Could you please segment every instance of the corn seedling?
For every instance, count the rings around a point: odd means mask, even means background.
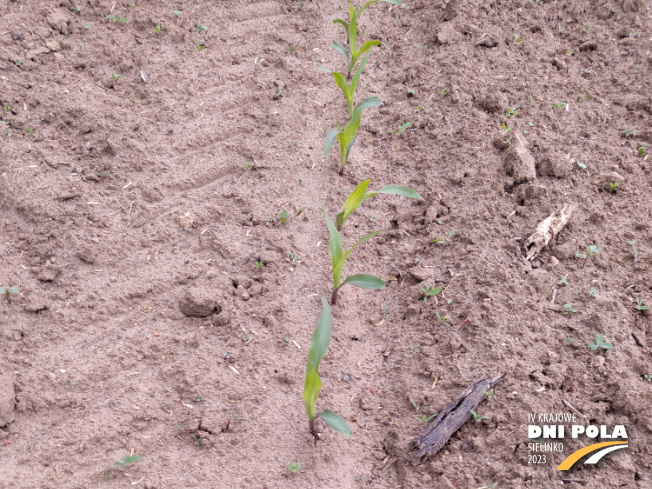
[[[288,470],[294,474],[295,474],[302,469],[302,465],[295,462],[292,462],[286,466]]]
[[[349,276],[343,281],[341,281],[342,268],[353,250],[362,243],[372,238],[382,231],[377,231],[370,233],[357,242],[352,248],[345,252],[343,250],[342,238],[340,234],[328,213],[325,209],[321,208],[324,215],[329,233],[329,255],[331,260],[333,280],[333,290],[332,294],[331,305],[336,305],[338,291],[344,285],[349,284],[363,289],[376,290],[383,288],[385,284],[383,280],[377,277],[366,274],[358,274]]]
[[[278,219],[281,224],[286,224],[287,220],[287,212],[284,208],[280,213],[278,217]]]
[[[595,351],[599,349],[613,349],[614,347],[612,343],[604,342],[604,335],[600,334],[590,343],[588,345],[591,350],[591,351]]]
[[[403,137],[406,133],[407,128],[408,128],[413,124],[410,122],[406,122],[398,127],[396,130],[389,130],[386,132],[393,134],[399,133],[398,134]]]
[[[420,198],[420,195],[413,189],[409,187],[396,185],[391,185],[385,186],[376,191],[366,191],[371,180],[365,180],[359,184],[348,197],[343,206],[342,210],[335,215],[337,229],[341,229],[344,223],[351,213],[356,209],[366,200],[378,194],[397,195],[413,199]]]
[[[431,297],[435,296],[440,293],[443,289],[441,287],[431,288],[430,287],[428,283],[426,283],[425,287],[422,288],[421,291],[424,295],[423,301],[426,302],[429,297]]]
[[[317,417],[321,417],[328,425],[340,433],[348,437],[352,436],[352,432],[342,417],[332,411],[324,411],[320,413],[315,413],[315,406],[319,391],[322,385],[319,375],[319,366],[330,344],[332,336],[332,318],[330,309],[325,298],[322,298],[322,313],[312,337],[310,350],[308,354],[306,372],[305,383],[303,397],[309,422],[310,433],[318,440],[318,436],[315,425],[315,421]]]
[[[124,471],[125,467],[134,463],[141,459],[141,457],[136,455],[128,456],[130,455],[125,455],[113,465],[106,470],[104,474],[104,479],[106,482],[109,478],[113,470],[117,470],[121,472]]]
[[[419,416],[415,416],[415,419],[424,424],[428,424],[429,421],[436,417],[438,413],[436,413],[429,416],[425,415],[425,414],[420,417]]]
[[[358,51],[357,46],[357,35],[358,31],[357,22],[360,15],[367,7],[379,1],[380,0],[370,0],[361,7],[360,6],[354,7],[351,1],[349,8],[349,23],[339,18],[334,20],[333,23],[338,23],[343,26],[348,36],[350,55],[344,46],[337,42],[332,43],[332,48],[344,56],[347,65],[348,73],[347,79],[351,79],[354,67],[360,56],[369,51],[374,46],[384,45],[391,57],[392,53],[387,45],[380,41],[375,40],[364,42]],[[381,0],[389,3],[400,6],[405,4],[400,0]]]
[[[637,300],[637,304],[638,305],[634,306],[634,309],[640,312],[643,312],[649,310],[649,306],[644,305],[642,300],[640,299]]]
[[[347,81],[347,78],[342,73],[336,72],[324,67],[318,67],[318,69],[332,74],[338,87],[340,88],[347,102],[349,113],[349,117],[353,117],[354,109],[354,95],[357,88],[362,71],[368,60],[370,53],[368,53],[361,61],[352,78],[350,85]]]
[[[350,153],[352,147],[356,140],[362,113],[366,109],[372,107],[378,107],[381,103],[380,98],[376,97],[370,97],[359,103],[353,113],[353,115],[343,130],[339,126],[335,129],[331,129],[327,135],[325,140],[324,151],[324,156],[328,155],[336,139],[338,141],[341,159],[340,162],[340,170],[339,175],[342,176],[344,171],[344,166]]]

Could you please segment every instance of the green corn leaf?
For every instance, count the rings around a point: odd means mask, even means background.
[[[365,180],[359,184],[349,196],[345,202],[342,209],[336,216],[336,223],[338,228],[340,229],[346,219],[365,199],[364,195],[371,180]]]
[[[315,405],[318,394],[322,384],[318,372],[319,366],[330,344],[332,336],[332,319],[330,309],[326,300],[322,297],[322,313],[312,337],[310,349],[307,360],[306,376],[303,396],[305,403],[307,414],[310,420],[315,419]]]
[[[381,101],[379,97],[376,96],[370,97],[362,101],[355,109],[353,115],[342,132],[347,143],[347,150],[351,147],[357,134],[360,125],[362,112],[368,108],[373,107],[378,107],[381,105]],[[347,158],[348,156],[348,150],[347,152]]]
[[[329,214],[324,208],[320,208],[324,215],[329,233],[329,242],[328,246],[330,259],[333,272],[333,286],[334,290],[338,288],[341,275],[341,270],[343,266],[343,248],[341,236],[337,230]]]
[[[336,413],[332,411],[327,410],[316,415],[321,417],[329,426],[347,437],[351,437],[353,433],[344,420],[341,416]]]
[[[332,72],[333,76],[337,85],[340,89],[344,96],[347,102],[349,109],[349,115],[352,115],[353,111],[353,93],[350,88],[346,80],[345,76],[338,72]]]
[[[350,284],[356,287],[363,288],[361,289],[376,290],[381,289],[385,287],[385,282],[381,279],[377,277],[371,275],[365,274],[358,274],[356,275],[348,276],[341,285]]]
[[[328,133],[325,140],[324,151],[324,156],[325,156],[329,153],[332,146],[336,139],[338,134],[340,133],[340,129],[334,128],[336,129],[331,129]]]
[[[381,232],[380,230],[371,233],[367,235],[360,240],[350,249],[345,253],[337,264],[333,269],[333,274],[337,276],[337,286],[334,280],[334,288],[339,289],[345,283],[339,284],[341,277],[341,272],[344,265],[346,261],[350,255],[359,245],[368,240],[372,238]]]
[[[341,19],[336,19],[332,21],[334,22],[332,23],[338,23],[344,26],[345,32],[347,32],[348,34],[349,26],[346,22]]]
[[[317,70],[322,71],[329,73],[333,73],[333,72],[330,68],[324,67],[317,67]]]
[[[350,98],[346,100],[349,104],[349,116],[352,117],[353,111],[354,95],[358,85],[361,73],[365,66],[371,53],[367,53],[360,63],[352,79],[351,84],[349,88]]]
[[[409,198],[415,199],[420,198],[420,194],[413,189],[409,187],[405,186],[393,185],[388,185],[376,191],[368,192],[365,197],[365,200],[373,195],[380,194],[397,195]]]
[[[369,51],[373,46],[384,45],[387,47],[383,42],[375,40],[365,42],[361,47],[360,50],[354,53],[352,52],[351,62],[351,66],[355,65],[360,55],[361,55]],[[390,55],[391,57],[391,50]]]
[[[347,67],[349,64],[349,56],[348,52],[341,44],[337,42],[333,42],[331,46],[333,49],[337,51],[343,55],[346,61]]]
[[[344,166],[348,157],[349,152],[355,140],[352,140],[347,146],[345,135],[341,132],[336,136],[339,144],[340,158],[340,175],[343,175]]]

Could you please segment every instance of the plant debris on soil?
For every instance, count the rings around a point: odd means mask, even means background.
[[[325,134],[348,117],[348,104],[324,67],[346,74],[345,60],[330,44],[348,40],[336,18],[347,19],[348,1],[277,0],[145,2],[21,0],[0,3],[0,288],[0,453],[0,488],[337,487],[545,488],[652,488],[652,379],[651,261],[652,34],[649,5],[641,0],[588,1],[508,0],[407,0],[405,8],[378,1],[358,19],[359,40],[378,39],[392,50],[373,49],[358,84],[355,102],[378,96],[382,105],[366,111],[341,178],[338,152],[323,157]],[[375,190],[391,184],[412,187],[421,198],[388,195],[367,201],[349,217],[340,234],[347,245],[379,229],[383,232],[357,247],[346,262],[345,276],[371,272],[387,285],[379,290],[343,289],[333,309],[333,338],[318,372],[324,381],[318,404],[341,415],[354,434],[350,439],[322,427],[318,444],[308,430],[302,394],[307,352],[323,298],[333,294],[327,232],[320,206],[334,216],[356,186],[367,179]],[[600,439],[565,437],[562,452],[544,452],[533,464],[528,414],[573,413],[581,425],[625,426],[630,446],[568,472],[554,470],[569,454]],[[469,384],[505,372],[499,387],[456,432],[436,455],[412,467],[410,444]],[[566,206],[575,209],[566,221],[528,260],[526,242],[540,223]]]

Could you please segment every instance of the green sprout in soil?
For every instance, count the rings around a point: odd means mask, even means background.
[[[571,315],[578,312],[576,311],[578,310],[573,309],[572,305],[568,303],[564,303],[562,307],[562,312],[563,310],[564,314]]]
[[[265,265],[264,261],[259,259],[255,261],[255,265],[256,265],[258,269],[262,269]]]
[[[161,24],[154,26],[154,29],[157,34],[160,34],[161,32],[162,31],[166,29],[166,28],[165,24],[161,23]]]
[[[420,347],[421,346],[417,344],[411,349],[411,353],[407,355],[407,357],[408,359],[413,357],[417,352],[417,351]]]
[[[200,42],[195,42],[196,47],[199,52],[200,52],[207,47],[205,45],[198,43]]]
[[[483,393],[488,397],[486,398],[491,399],[495,397],[495,394],[493,389],[488,390],[490,391],[483,391]]]
[[[354,109],[354,95],[357,88],[362,71],[368,60],[370,53],[368,53],[362,60],[359,65],[349,84],[346,77],[342,73],[336,72],[324,67],[318,67],[319,70],[331,73],[334,77],[336,83],[342,92],[347,102],[349,111],[349,117],[353,117]]]
[[[113,470],[116,470],[122,472],[124,471],[125,467],[134,463],[141,459],[141,457],[136,455],[128,456],[130,455],[125,455],[113,465],[106,470],[104,474],[104,479],[106,482],[109,478]]]
[[[342,210],[335,215],[337,228],[340,229],[348,217],[366,200],[378,194],[397,195],[413,199],[420,198],[420,195],[413,189],[409,187],[396,185],[387,185],[376,191],[366,191],[371,180],[365,180],[357,185],[353,192],[349,195],[343,206]]]
[[[208,30],[208,26],[199,24],[197,24],[196,27],[199,34],[206,34]]]
[[[322,313],[312,337],[310,350],[308,354],[306,372],[305,383],[303,397],[309,422],[309,426],[310,432],[317,440],[319,436],[316,430],[315,421],[317,417],[321,417],[330,427],[347,437],[352,437],[352,432],[342,417],[332,411],[324,411],[320,413],[315,413],[315,406],[322,384],[319,375],[319,366],[330,344],[332,336],[332,318],[330,309],[325,298],[322,298]]]
[[[630,251],[634,258],[634,262],[639,262],[642,257],[636,246],[636,244],[635,240],[632,240],[627,242],[632,248]]]
[[[640,312],[644,312],[648,310],[649,310],[649,306],[644,305],[643,301],[640,299],[637,300],[637,304],[638,305],[634,306],[634,309]]]
[[[561,279],[560,280],[559,285],[560,287],[564,287],[568,285],[567,276],[566,274],[564,277],[563,275]]]
[[[561,111],[567,110],[568,104],[569,103],[563,102],[557,102],[552,105],[557,109]]]
[[[429,284],[427,282],[425,286],[420,290],[422,291],[424,295],[423,301],[426,302],[429,297],[431,297],[435,296],[444,290],[440,287],[430,288]]]
[[[449,327],[451,327],[451,326],[447,321],[447,317],[444,315],[440,315],[439,312],[435,311],[438,321]]]
[[[638,157],[639,156],[643,156],[645,153],[646,149],[649,145],[648,144],[643,142],[639,142],[638,144],[639,146],[637,150]]]
[[[325,218],[327,227],[329,231],[329,255],[331,260],[333,280],[333,288],[331,304],[336,305],[338,290],[344,285],[349,284],[363,289],[376,290],[383,288],[385,285],[384,281],[377,277],[366,274],[358,274],[349,276],[343,281],[341,281],[341,275],[343,267],[350,254],[357,246],[379,234],[382,231],[376,231],[367,235],[357,242],[352,248],[345,252],[343,250],[342,238],[331,218],[326,210],[321,208]]]
[[[6,288],[0,287],[0,296],[5,295],[7,299],[8,302],[10,302],[10,297],[13,295],[18,294],[19,290],[17,286],[13,286]]]
[[[484,419],[489,419],[489,416],[482,416],[473,410],[470,410],[470,412],[473,416],[476,422],[481,422],[483,418]]]
[[[281,224],[286,224],[287,220],[287,212],[284,208],[280,213],[278,217],[278,219]]]
[[[198,452],[200,451],[200,447],[204,439],[194,434],[190,434],[194,441]]]
[[[333,23],[338,23],[342,25],[348,35],[350,54],[344,46],[337,42],[333,42],[331,47],[338,52],[343,55],[347,64],[348,72],[347,80],[350,80],[352,75],[354,66],[361,55],[369,51],[372,47],[381,45],[385,46],[392,57],[391,52],[386,44],[380,41],[375,40],[364,42],[358,51],[357,46],[357,36],[358,32],[357,21],[362,12],[370,5],[375,3],[380,0],[370,0],[362,6],[353,7],[352,1],[349,6],[349,23],[339,18],[334,20]],[[404,5],[401,0],[381,0],[396,5]]]
[[[294,474],[295,474],[302,469],[302,465],[295,462],[292,462],[286,466],[289,471]]]
[[[599,251],[601,251],[602,250],[595,245],[589,245],[584,252],[576,252],[575,255],[578,258],[583,259],[592,258],[596,256]]]
[[[619,185],[619,182],[610,182],[609,184],[609,188],[606,190],[610,193],[615,194]]]
[[[452,239],[459,231],[460,230],[452,230],[444,237],[440,237],[436,238],[431,242],[438,244],[445,244],[449,243]]]
[[[565,337],[565,343],[567,344],[571,344],[576,342],[578,340],[575,340],[569,337]]]
[[[428,424],[429,421],[436,417],[438,413],[436,413],[429,416],[425,415],[425,414],[420,417],[419,416],[415,416],[415,419],[424,424]]]
[[[381,102],[379,97],[369,97],[363,101],[356,107],[351,118],[347,124],[342,130],[338,123],[338,127],[329,131],[326,137],[324,147],[324,156],[328,155],[335,141],[338,141],[341,159],[340,162],[340,170],[339,175],[342,176],[344,171],[344,166],[350,153],[352,147],[355,142],[360,124],[362,112],[367,108],[380,106]]]
[[[512,35],[514,36],[514,42],[517,43],[522,42],[522,40],[520,36],[521,35],[516,34]]]
[[[599,293],[597,289],[597,288],[594,287],[589,290],[589,294],[593,297],[597,299],[599,297]]]
[[[517,114],[514,108],[510,107],[508,107],[506,112],[506,116],[509,118],[515,117]]]
[[[231,411],[227,411],[227,412],[231,417],[234,420],[244,420],[245,418],[237,416],[236,414]]]
[[[627,127],[623,127],[623,131],[624,135],[626,138],[631,136],[633,135],[637,135],[641,132],[640,131],[633,129],[631,129]]]
[[[587,169],[587,168],[586,164],[583,163],[578,160],[576,160],[576,161],[578,168],[583,169]]]
[[[121,77],[122,76],[116,73],[112,73],[112,77],[115,83],[119,82],[118,81]]]
[[[613,349],[614,347],[612,343],[604,342],[604,335],[600,334],[590,343],[588,345],[591,350],[594,351],[601,349]]]
[[[643,378],[647,380],[648,382],[652,382],[652,374],[643,374]]]
[[[111,20],[117,23],[120,23],[127,24],[127,20],[123,17],[118,15],[114,15],[110,14],[105,17],[106,19]]]
[[[397,134],[397,133],[401,136],[405,136],[407,128],[409,128],[412,124],[411,122],[407,122],[397,127],[399,128],[395,129],[397,130],[389,130],[386,132],[393,134]]]

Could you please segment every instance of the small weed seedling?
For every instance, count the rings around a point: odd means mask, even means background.
[[[515,117],[517,115],[515,109],[511,107],[508,107],[506,112],[506,116],[509,118]]]
[[[648,310],[649,310],[649,306],[644,305],[642,300],[640,299],[637,300],[637,305],[635,306],[634,307],[635,310],[640,312],[644,312]]]
[[[317,417],[321,417],[328,425],[340,433],[348,437],[352,437],[352,432],[342,417],[332,411],[324,411],[320,413],[315,413],[315,406],[319,391],[322,385],[319,375],[319,366],[330,344],[332,336],[332,319],[331,312],[326,299],[322,298],[322,313],[320,317],[316,328],[312,337],[310,350],[308,354],[306,372],[304,391],[302,396],[305,402],[306,411],[308,416],[310,433],[318,440],[318,435],[315,425],[315,421]]]
[[[295,462],[292,462],[286,466],[289,471],[293,474],[295,474],[301,470],[302,469],[302,465]]]
[[[643,374],[643,378],[647,380],[648,382],[652,382],[652,374]]]
[[[160,34],[161,32],[162,31],[166,29],[166,28],[165,24],[161,23],[161,24],[154,26],[154,29],[157,34]]]
[[[141,457],[136,455],[128,456],[130,455],[125,455],[113,465],[106,470],[104,474],[104,479],[106,482],[109,478],[113,470],[117,470],[121,472],[124,471],[125,467],[134,463],[141,459]]]
[[[118,15],[113,15],[111,14],[104,17],[108,20],[112,20],[113,22],[127,24],[127,20],[123,17]]]
[[[287,212],[284,208],[280,213],[278,217],[278,221],[282,224],[286,224],[287,220]]]
[[[473,416],[476,422],[481,422],[483,418],[484,419],[489,419],[489,416],[484,416],[480,415],[476,412],[474,410],[470,410],[470,412]]]
[[[594,287],[589,290],[589,294],[593,297],[597,299],[599,297],[599,293],[597,289],[597,288]]]
[[[449,243],[452,239],[459,231],[460,230],[452,230],[444,237],[440,237],[436,238],[431,242],[438,244],[445,244]]]
[[[567,344],[571,344],[576,342],[578,340],[575,340],[567,336],[566,338],[565,336],[565,343]]]
[[[604,335],[600,334],[590,343],[588,345],[592,352],[601,349],[613,349],[614,347],[612,343],[604,342]]]
[[[575,255],[578,258],[583,259],[592,258],[596,256],[599,251],[601,251],[602,250],[595,245],[591,245],[587,247],[587,249],[583,252],[576,252]]]
[[[196,47],[199,52],[200,52],[206,48],[206,46],[202,44],[198,43],[200,42],[195,42]]]
[[[641,257],[641,255],[637,249],[635,240],[632,240],[627,242],[632,248],[630,251],[634,258],[634,262],[636,262],[640,261]]]
[[[259,259],[255,261],[255,264],[258,269],[262,269],[265,265],[264,261]]]
[[[563,275],[561,279],[560,280],[559,285],[560,287],[564,287],[568,285],[567,276],[566,274],[564,277]]]
[[[640,134],[640,131],[633,129],[631,129],[627,127],[623,127],[624,138],[625,137],[627,138],[631,136]]]
[[[385,285],[384,281],[377,277],[366,274],[360,274],[348,276],[345,280],[341,282],[341,275],[343,266],[353,250],[362,243],[372,238],[382,231],[377,231],[370,233],[357,242],[352,248],[345,252],[343,250],[342,238],[340,234],[328,213],[325,209],[321,208],[324,215],[329,233],[329,255],[331,260],[333,280],[333,288],[331,304],[335,306],[337,299],[337,294],[339,289],[346,284],[350,284],[363,289],[376,290],[383,288]]]
[[[118,81],[121,77],[122,76],[116,73],[112,73],[112,77],[115,83],[117,84]]]
[[[329,131],[326,137],[324,147],[324,156],[328,155],[336,139],[338,141],[341,159],[340,164],[340,170],[339,175],[342,176],[344,171],[344,166],[350,153],[352,147],[355,142],[360,124],[362,112],[367,108],[380,106],[381,102],[379,97],[369,97],[360,103],[353,112],[351,118],[347,124],[342,130],[338,124],[338,127]]]
[[[197,452],[199,452],[201,444],[202,444],[203,440],[204,439],[194,434],[190,434],[194,441],[197,449]]]
[[[425,286],[421,290],[424,294],[424,296],[423,301],[426,302],[429,297],[431,297],[435,296],[440,293],[443,289],[440,287],[430,288],[429,284],[427,282]]]
[[[0,296],[5,295],[7,299],[8,302],[10,302],[10,297],[13,295],[18,294],[19,290],[17,286],[12,286],[5,289],[5,288],[0,287]]]
[[[364,42],[358,51],[357,46],[357,35],[358,31],[357,22],[360,15],[368,6],[380,0],[370,0],[361,7],[354,7],[351,1],[349,8],[349,21],[348,25],[343,19],[335,19],[332,23],[338,23],[342,25],[348,35],[349,47],[351,56],[344,46],[337,42],[332,43],[332,48],[344,56],[348,70],[348,75],[347,79],[351,79],[354,66],[361,55],[369,51],[372,47],[381,45],[385,46],[392,57],[391,52],[386,44],[380,41],[375,40]],[[401,0],[381,0],[396,5],[404,5]]]
[[[562,312],[563,310],[564,314],[571,315],[577,313],[577,310],[573,309],[572,305],[568,303],[564,303],[562,307]]]
[[[617,190],[618,185],[619,187],[619,182],[610,182],[609,184],[609,188],[607,189],[609,193],[616,194]]]
[[[342,210],[335,215],[337,229],[341,229],[344,223],[351,213],[356,209],[366,200],[378,194],[397,195],[413,199],[420,198],[420,195],[413,189],[409,187],[396,185],[388,185],[376,191],[366,191],[371,180],[365,180],[356,186],[354,190],[348,197],[343,206]]]
[[[639,146],[637,150],[638,157],[639,156],[643,156],[645,153],[646,149],[649,145],[648,144],[643,142],[639,142],[638,144]]]
[[[516,34],[512,35],[514,36],[514,41],[515,43],[519,43],[523,41],[522,40],[520,36],[521,35]]]
[[[486,398],[491,399],[495,397],[495,394],[493,389],[488,390],[490,391],[483,391],[483,393],[488,397]]]
[[[417,352],[417,351],[420,347],[421,346],[417,344],[411,349],[411,353],[407,355],[407,357],[408,359],[413,357]]]
[[[557,103],[553,103],[553,106],[560,111],[563,111],[568,110],[568,103],[564,102],[555,102]]]
[[[440,315],[439,312],[435,311],[438,321],[449,327],[451,327],[451,326],[447,321],[447,317],[444,315]]]
[[[410,122],[406,122],[398,127],[396,130],[389,130],[386,132],[393,134],[398,134],[403,137],[406,133],[407,128],[408,128],[413,124]]]
[[[415,419],[424,424],[427,425],[429,421],[436,417],[438,413],[436,413],[429,416],[428,416],[424,414],[420,417],[419,416],[415,416]]]
[[[354,109],[354,96],[359,82],[360,76],[368,60],[370,53],[368,53],[361,61],[351,81],[350,86],[346,78],[342,73],[336,72],[324,67],[318,67],[319,70],[331,73],[333,76],[337,85],[342,92],[347,102],[349,110],[349,117],[353,117]]]

